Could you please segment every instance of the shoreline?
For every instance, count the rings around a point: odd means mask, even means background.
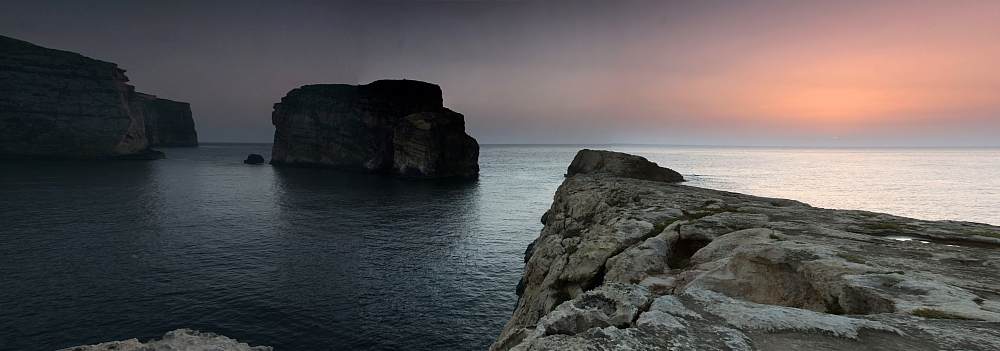
[[[517,290],[522,293],[517,309],[491,350],[612,349],[626,345],[633,349],[679,347],[685,349],[759,349],[762,344],[803,342],[818,348],[837,348],[834,344],[898,349],[878,340],[892,340],[899,345],[921,343],[943,348],[992,349],[1000,345],[1000,281],[993,273],[1000,263],[1000,227],[979,223],[943,220],[927,221],[867,211],[817,208],[797,201],[617,177],[609,174],[582,174],[568,177],[557,191],[552,206],[542,219],[544,224]],[[742,312],[771,317],[768,328],[735,322],[739,314],[724,306],[741,306]],[[974,324],[994,341],[975,340],[959,331]],[[698,330],[728,328],[728,332],[709,335]],[[919,317],[928,311],[950,318],[936,319]],[[727,347],[726,339],[741,341]],[[698,310],[699,318],[684,312]],[[842,329],[825,329],[832,324]]]
[[[873,218],[877,218],[881,221],[905,223],[912,220],[902,217],[882,214],[874,213],[866,211],[844,210],[834,210],[814,208],[814,207],[799,203],[793,200],[787,200],[772,198],[763,198],[755,196],[731,192],[692,187],[684,185],[673,185],[667,184],[666,186],[673,188],[685,189],[697,192],[698,191],[702,191],[710,193],[720,194],[725,196],[729,196],[733,197],[742,198],[747,201],[750,201],[755,198],[765,199],[767,200],[759,200],[764,202],[768,202],[771,200],[776,200],[776,203],[783,204],[787,203],[789,206],[784,207],[798,207],[811,208],[815,210],[826,211],[839,212],[843,212],[850,217],[853,213],[853,217],[857,217],[857,219],[862,220]],[[662,219],[656,218],[647,218],[651,221],[646,221],[652,224],[651,228],[655,228],[659,225],[666,224],[665,222],[671,218]],[[624,182],[636,182],[641,185],[635,187],[635,189],[641,189],[650,183],[639,180],[624,180]],[[606,176],[584,175],[574,176],[574,177],[591,178],[611,178]],[[981,225],[967,222],[962,222],[948,221],[944,221],[945,222],[950,222],[957,225],[966,224],[970,225],[974,227]],[[600,291],[602,287],[599,286],[588,291],[584,292],[593,294],[594,291]],[[634,203],[634,198],[624,198],[624,197],[618,200],[629,200],[630,203]],[[722,298],[717,296],[713,297],[707,297],[699,295],[703,298],[721,299]],[[657,183],[653,185],[653,188],[664,185],[661,183]],[[688,295],[681,294],[675,294],[676,296],[680,296],[681,299]],[[724,202],[717,207],[720,209],[724,208],[723,204],[727,204]],[[639,202],[641,203],[643,199],[642,193],[640,196]],[[784,208],[781,206],[770,206],[779,209]],[[567,182],[571,179],[564,179],[563,183]],[[901,242],[900,245],[908,245],[907,243]],[[734,211],[722,211],[724,212],[729,212],[740,213]],[[703,208],[708,206],[700,206],[699,204],[698,208]],[[706,216],[699,219],[711,217],[712,216]],[[635,217],[642,219],[640,215]],[[987,241],[987,244],[991,244],[991,241]],[[555,204],[553,203],[551,207],[554,208]],[[623,205],[616,203],[615,206]],[[582,229],[580,234],[584,234]],[[662,220],[662,222],[657,222],[658,220]],[[644,312],[650,312],[648,309]],[[776,239],[775,240],[777,242],[781,242]],[[639,244],[636,248],[639,246],[644,246]],[[547,223],[546,227],[550,226]],[[786,242],[790,239],[785,239]],[[922,244],[925,245],[932,245],[930,244]],[[843,259],[838,257],[838,259],[843,260]],[[800,207],[797,203],[802,205]],[[915,243],[908,243],[911,244],[917,244]],[[627,220],[630,218],[624,218]],[[877,232],[872,234],[878,234]],[[644,249],[639,251],[645,251]],[[893,240],[891,239],[885,239],[888,240]],[[710,206],[715,204],[710,204]],[[660,229],[665,229],[665,227]],[[886,272],[891,272],[887,270]],[[562,190],[562,187],[559,188]],[[681,214],[683,215],[683,211]],[[906,272],[909,274],[910,272]]]

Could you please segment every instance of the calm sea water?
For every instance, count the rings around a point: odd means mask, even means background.
[[[539,222],[577,149],[587,147],[636,153],[685,174],[689,185],[799,200],[821,207],[863,209],[927,219],[954,219],[1000,224],[1000,149],[827,149],[630,146],[483,146],[480,161],[482,172],[479,181],[402,181],[389,177],[310,168],[278,168],[240,163],[248,153],[270,155],[270,144],[209,144],[196,148],[163,148],[170,159],[154,161],[0,161],[0,350],[43,350],[132,338],[145,341],[182,326],[219,333],[255,345],[271,345],[280,350],[484,350],[499,333],[517,301],[513,290],[523,270],[523,250],[542,229]]]

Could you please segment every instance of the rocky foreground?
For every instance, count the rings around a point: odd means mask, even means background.
[[[245,343],[240,343],[230,338],[212,333],[207,333],[186,329],[178,329],[167,333],[159,340],[152,340],[144,344],[135,339],[106,342],[98,344],[65,348],[57,351],[187,351],[273,351],[271,346],[258,346],[252,347]]]
[[[640,179],[633,170],[597,165],[583,167],[582,160],[611,159],[607,164],[635,164],[617,161],[628,154],[578,155],[550,208],[541,219],[545,226],[526,254],[525,273],[517,289],[520,296],[516,311],[491,350],[935,350],[947,349],[1000,350],[1000,226],[955,221],[925,221],[865,211],[819,209],[797,201],[753,196]]]
[[[12,38],[0,36],[0,159],[66,159],[89,158],[152,159],[164,157],[163,153],[151,150],[149,146],[197,146],[197,138],[189,104],[164,99],[134,91],[123,71],[116,64],[92,59],[73,52],[50,49]]]
[[[381,173],[392,173],[404,178],[477,178],[479,171],[478,161],[479,147],[477,141],[466,133],[464,116],[443,106],[442,92],[439,86],[429,83],[410,80],[380,80],[364,85],[328,84],[308,85],[292,90],[274,106],[272,117],[275,132],[271,163],[277,165],[316,166]]]

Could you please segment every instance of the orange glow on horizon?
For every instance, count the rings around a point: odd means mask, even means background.
[[[782,28],[780,23],[763,37],[724,29],[714,35],[727,40],[729,48],[715,42],[685,42],[680,54],[676,54],[677,47],[653,41],[644,45],[663,47],[664,66],[687,59],[685,70],[659,70],[662,77],[682,76],[666,81],[650,81],[648,69],[628,79],[646,81],[639,96],[618,96],[644,108],[635,108],[645,122],[657,120],[653,116],[695,116],[704,129],[735,125],[754,126],[760,129],[778,129],[836,133],[861,131],[909,123],[930,125],[980,112],[1000,117],[1000,26],[996,20],[1000,14],[1000,3],[978,3],[960,8],[934,3],[911,11],[909,16],[892,17],[892,9],[886,9],[886,18],[869,15],[866,31],[844,24],[858,22],[858,11],[825,16],[826,28],[797,22]],[[702,69],[699,60],[719,62]],[[756,47],[740,41],[762,43]],[[719,57],[727,52],[733,57]]]

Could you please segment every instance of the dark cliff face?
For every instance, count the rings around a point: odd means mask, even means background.
[[[406,178],[456,177],[473,178],[479,174],[478,157],[479,150],[477,141],[465,133],[464,116],[446,109],[442,112],[422,112],[409,115],[397,121],[393,136],[393,172]]]
[[[308,85],[292,90],[273,107],[272,122],[276,128],[271,164],[321,166],[377,172],[389,172],[411,178],[478,177],[478,143],[465,133],[464,116],[443,107],[441,88],[436,85],[424,82],[405,80],[383,80],[358,86],[340,84]]]
[[[124,72],[112,63],[90,59],[78,54],[39,47],[29,43],[0,36],[0,153],[5,157],[97,157],[130,154],[148,147],[142,128],[142,121],[133,120],[128,102],[131,93]]]
[[[151,147],[163,146],[168,147],[191,147],[198,146],[197,134],[189,103],[175,101],[159,98],[154,98],[148,101],[150,114],[144,117],[146,136]]]
[[[163,158],[162,153],[149,150],[150,145],[145,131],[146,117],[152,115],[157,108],[150,103],[152,96],[135,92],[124,73],[116,64],[88,58],[76,53],[45,48],[11,38],[0,36],[0,158],[115,158],[138,159]]]

